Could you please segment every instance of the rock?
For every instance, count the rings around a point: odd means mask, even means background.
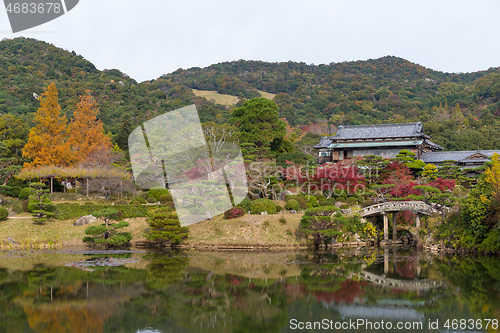
[[[355,241],[359,241],[360,239],[360,237],[357,232],[356,234],[355,232],[354,237]]]
[[[6,239],[7,243],[8,241],[9,243],[14,245],[18,243],[16,242],[10,237]]]
[[[91,215],[87,215],[79,218],[74,222],[73,226],[79,226],[88,224],[96,222],[97,218]]]

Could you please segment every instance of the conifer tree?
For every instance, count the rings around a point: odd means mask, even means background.
[[[104,134],[102,122],[98,119],[99,109],[95,100],[91,94],[91,90],[86,90],[85,95],[81,96],[80,100],[74,113],[74,118],[70,126],[70,135],[68,141],[75,155],[75,158],[77,163],[88,158],[97,152],[105,150],[109,152],[112,148],[110,138]]]
[[[55,84],[53,83],[46,88],[44,93],[40,97],[40,107],[35,116],[36,126],[31,129],[29,134],[28,141],[23,150],[23,156],[32,160],[32,162],[24,164],[24,168],[28,168],[48,165],[65,166],[72,164],[74,158],[67,139],[68,133],[67,119],[65,115],[61,113],[61,108],[58,103],[58,93]]]
[[[170,242],[174,244],[180,244],[188,235],[189,229],[181,226],[176,213],[167,207],[162,207],[154,210],[150,215],[148,222],[151,230],[145,234],[145,237],[156,242]]]

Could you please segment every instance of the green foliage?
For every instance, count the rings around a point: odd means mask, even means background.
[[[266,147],[274,138],[281,139],[286,135],[286,125],[283,121],[279,119],[279,109],[275,102],[262,98],[255,98],[245,102],[242,107],[238,108],[232,112],[229,123],[235,125],[239,129],[241,142],[252,143],[259,147]]]
[[[29,196],[34,194],[35,192],[35,190],[33,188],[29,187],[27,188],[23,188],[20,192],[18,196],[19,199],[22,200],[26,200]]]
[[[306,209],[306,201],[303,196],[295,195],[291,196],[289,196],[286,200],[287,202],[292,199],[297,201],[300,209]]]
[[[118,223],[109,223],[108,226],[104,225],[92,225],[85,229],[85,234],[90,236],[83,237],[83,242],[87,243],[91,245],[95,245],[108,247],[116,247],[124,245],[128,243],[133,238],[129,232],[119,232],[116,230],[129,226],[129,222],[121,221]]]
[[[4,207],[0,207],[0,221],[4,221],[8,219],[7,218],[9,214],[8,209]]]
[[[41,224],[49,218],[54,216],[53,210],[54,210],[52,202],[48,198],[48,190],[45,190],[45,184],[39,183],[33,183],[32,186],[34,190],[33,194],[29,196],[30,201],[29,202],[27,208],[32,214],[33,218],[35,219],[34,223]]]
[[[313,207],[318,207],[319,205],[319,203],[316,197],[311,195],[306,195],[305,197],[306,203],[312,204],[310,205]]]
[[[276,163],[278,166],[285,167],[286,167],[290,165],[286,163],[286,161],[290,161],[298,165],[316,165],[317,163],[316,159],[310,155],[299,152],[294,152],[296,153],[282,153],[278,155],[276,159]],[[317,145],[317,142],[313,143]]]
[[[283,208],[283,207],[277,204],[274,206],[276,207],[276,211],[277,213],[281,211]]]
[[[276,206],[272,200],[271,200],[263,198],[255,200],[251,203],[250,210],[252,214],[259,214],[263,212],[267,212],[267,214],[275,214],[276,212]]]
[[[294,199],[291,199],[286,202],[286,208],[289,210],[294,210],[298,211],[300,208],[298,201]]]
[[[137,205],[146,204],[146,200],[144,198],[140,197],[135,197],[137,198],[132,199],[130,203],[132,205]]]
[[[164,194],[160,196],[159,200],[161,204],[165,204],[169,202],[172,202],[173,201],[172,196],[170,193],[168,194]]]
[[[247,212],[250,211],[251,201],[248,197],[246,197],[236,206],[238,206],[244,209],[246,213]]]
[[[285,218],[283,217],[279,219],[279,222],[283,224],[286,224],[287,222]]]
[[[171,195],[168,189],[161,187],[154,187],[148,190],[148,197],[153,197],[157,200],[154,202],[158,201],[162,202],[161,201],[160,199],[162,195],[170,196],[171,199]],[[169,202],[171,200],[170,198]]]
[[[352,197],[348,197],[346,201],[349,206],[353,206],[357,204],[357,202],[356,198]]]
[[[77,218],[85,215],[89,215],[96,211],[109,208],[113,208],[119,211],[123,214],[123,218],[146,217],[149,210],[153,210],[155,206],[131,205],[96,205],[87,203],[83,205],[77,203],[72,204],[55,204],[55,218],[59,220],[65,220]]]
[[[187,227],[181,227],[176,212],[166,207],[159,207],[150,212],[149,217],[147,221],[150,229],[144,236],[149,239],[158,242],[170,242],[173,244],[178,244],[187,238],[189,230]]]
[[[146,201],[148,203],[156,203],[158,201],[155,197],[151,196],[149,196]]]

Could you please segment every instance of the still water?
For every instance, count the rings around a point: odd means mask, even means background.
[[[93,332],[216,332],[391,332],[400,331],[423,332],[499,332],[500,306],[500,258],[488,256],[430,255],[399,247],[338,250],[331,252],[185,252],[110,251],[92,252],[77,249],[33,252],[0,252],[0,332]]]

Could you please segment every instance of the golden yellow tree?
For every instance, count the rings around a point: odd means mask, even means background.
[[[500,156],[497,152],[492,155],[492,166],[485,169],[485,176],[486,174],[485,181],[493,186],[493,194],[498,197],[500,197]]]
[[[104,134],[102,122],[98,119],[99,109],[95,100],[92,96],[90,90],[86,90],[85,94],[80,97],[80,101],[77,105],[70,127],[70,133],[69,142],[75,155],[76,163],[103,155],[103,153],[108,152],[112,149],[110,138]]]
[[[67,119],[65,115],[61,113],[61,108],[58,103],[58,93],[55,84],[53,83],[46,88],[44,93],[40,97],[40,107],[35,116],[36,126],[31,129],[29,134],[28,141],[23,150],[23,156],[32,160],[32,162],[24,164],[24,168],[28,168],[48,165],[63,166],[67,166],[73,164],[74,158],[68,140],[68,132]]]

